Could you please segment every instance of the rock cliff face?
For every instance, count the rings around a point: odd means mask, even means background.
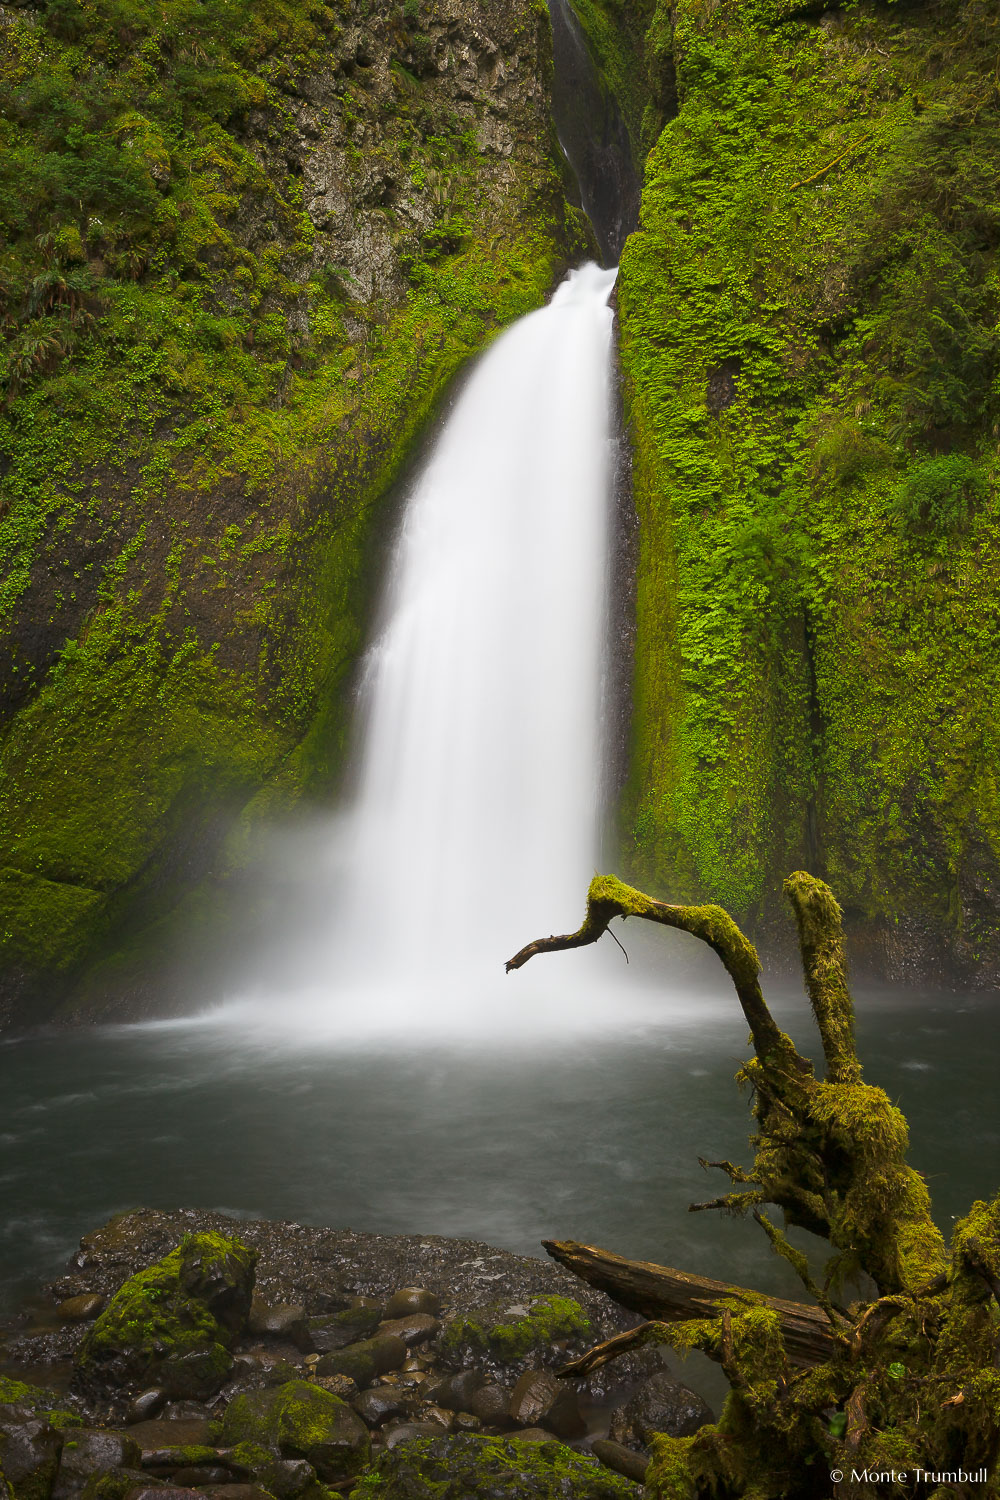
[[[806,6],[790,0],[662,0],[654,11],[639,0],[578,0],[592,44],[619,87],[636,146],[647,154],[640,229],[625,245],[618,291],[627,410],[635,447],[635,493],[641,524],[633,749],[623,828],[626,866],[640,883],[681,900],[708,898],[727,904],[775,954],[786,942],[780,876],[803,865],[830,882],[845,907],[857,967],[890,976],[987,985],[1000,979],[1000,800],[996,772],[1000,711],[1000,505],[997,486],[1000,97],[996,88],[1000,19],[984,0]]]
[[[3,402],[0,408],[0,906],[3,943],[0,1017],[40,1018],[54,1009],[105,1015],[147,985],[174,919],[193,930],[220,899],[261,813],[287,807],[335,775],[343,740],[350,673],[362,636],[392,482],[458,366],[498,328],[541,302],[561,270],[591,244],[582,215],[569,206],[549,111],[552,34],[540,0],[283,0],[52,0],[0,8]]]

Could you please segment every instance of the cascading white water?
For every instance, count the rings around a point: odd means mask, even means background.
[[[474,370],[407,505],[389,584],[385,626],[368,659],[362,770],[347,862],[343,922],[330,954],[335,966],[390,980],[430,981],[496,967],[543,924],[575,920],[596,858],[600,793],[599,702],[605,610],[605,567],[609,477],[609,377],[612,315],[607,305],[615,274],[590,264],[568,277],[547,307],[523,319],[498,339]]]
[[[503,962],[532,937],[578,926],[598,855],[601,794],[601,686],[605,632],[611,448],[612,314],[607,304],[616,273],[589,264],[569,275],[548,306],[524,318],[498,338],[474,368],[406,505],[383,605],[383,625],[365,663],[359,780],[352,808],[339,821],[310,885],[324,890],[327,910],[305,942],[286,936],[282,951],[299,962],[296,986],[283,959],[281,998],[266,979],[256,1008],[289,1029],[298,1016],[313,1036],[317,1027],[370,1036],[418,1024],[422,1033],[480,1031],[490,1019],[531,1028],[580,1012],[581,988],[596,973],[594,955],[561,954],[507,980]]]

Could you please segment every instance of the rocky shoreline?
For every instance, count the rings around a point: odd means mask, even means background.
[[[319,1500],[344,1493],[358,1500],[401,1500],[432,1494],[444,1500],[554,1500],[565,1495],[590,1500],[641,1495],[652,1432],[691,1433],[712,1417],[703,1400],[671,1377],[653,1350],[618,1361],[583,1380],[560,1380],[554,1371],[595,1343],[635,1325],[638,1319],[558,1266],[476,1242],[431,1236],[385,1236],[187,1211],[139,1210],[118,1216],[83,1239],[65,1275],[46,1286],[34,1304],[0,1332],[0,1500]]]

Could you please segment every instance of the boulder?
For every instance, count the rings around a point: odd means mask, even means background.
[[[687,1437],[714,1420],[712,1411],[702,1397],[663,1371],[649,1377],[631,1397],[613,1410],[609,1428],[609,1440],[630,1449],[640,1450],[648,1455],[650,1438],[657,1433],[664,1433],[673,1437]]]
[[[313,1384],[299,1380],[281,1386],[237,1396],[225,1412],[221,1425],[221,1439],[224,1445],[251,1443],[278,1450],[283,1457],[306,1459],[324,1482],[333,1483],[352,1477],[368,1464],[371,1452],[368,1430],[358,1414],[340,1398]]]
[[[595,1459],[577,1453],[556,1442],[513,1441],[506,1438],[445,1434],[398,1441],[379,1457],[354,1497],[365,1500],[425,1500],[432,1494],[436,1500],[502,1500],[641,1500],[642,1487],[608,1470]]]
[[[227,1346],[246,1323],[252,1297],[256,1252],[218,1234],[187,1235],[179,1247],[157,1263],[127,1280],[90,1328],[80,1348],[76,1363],[76,1379],[89,1394],[141,1384],[162,1386],[170,1395],[201,1397],[212,1395],[221,1387],[233,1362]]]

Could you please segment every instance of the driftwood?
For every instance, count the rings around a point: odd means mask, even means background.
[[[813,1365],[830,1358],[835,1346],[827,1316],[819,1307],[756,1293],[719,1281],[651,1263],[629,1260],[610,1252],[573,1241],[543,1241],[547,1253],[585,1282],[603,1291],[622,1306],[656,1321],[670,1323],[717,1317],[721,1310],[719,1303],[722,1298],[752,1300],[778,1314],[788,1357],[798,1365]],[[589,1370],[644,1340],[635,1336],[642,1332],[639,1328],[597,1347],[563,1373],[586,1374],[579,1366],[586,1362]]]

